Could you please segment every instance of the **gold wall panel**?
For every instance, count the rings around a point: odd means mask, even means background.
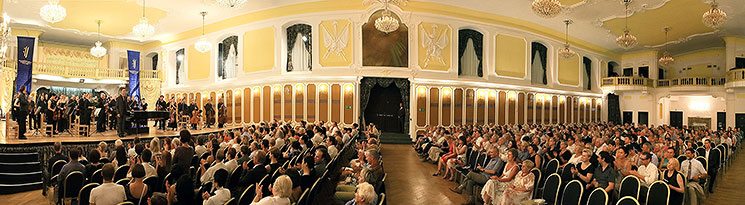
[[[534,124],[535,122],[534,114],[535,110],[535,98],[534,94],[530,93],[527,98],[528,98],[527,105],[527,124]]]
[[[279,85],[275,85],[272,91],[273,95],[273,114],[272,119],[277,120],[281,120],[282,116],[282,87]]]
[[[440,125],[439,122],[439,110],[440,112],[439,103],[439,89],[434,87],[431,87],[429,91],[429,125]]]
[[[474,111],[475,93],[474,89],[467,89],[466,92],[466,118],[465,123],[468,124],[473,124],[475,123],[474,118]]]
[[[329,121],[329,117],[328,113],[329,107],[329,89],[328,85],[322,84],[321,86],[320,84],[319,99],[318,98],[319,106],[319,115],[318,120],[321,121]]]
[[[476,108],[476,115],[477,119],[476,124],[479,125],[483,125],[485,121],[486,115],[485,117],[486,111],[486,94],[482,94],[480,93],[485,91],[476,91],[480,94],[477,95]]]
[[[459,125],[463,124],[463,111],[464,107],[463,102],[463,89],[461,88],[455,88],[453,94],[454,92],[454,100],[453,104],[454,110],[454,125]]]
[[[205,79],[209,78],[210,74],[211,62],[210,51],[203,53],[200,52],[195,49],[194,45],[190,45],[188,49],[186,57],[187,62],[188,78],[190,80],[198,80]]]
[[[552,109],[552,114],[551,123],[553,124],[557,124],[558,122],[558,98],[557,96],[553,96],[551,99]]]
[[[544,122],[544,118],[543,113],[544,115],[544,110],[543,108],[544,102],[540,100],[537,100],[536,103],[535,110],[536,108],[536,113],[535,122],[537,124],[543,124]]]
[[[253,95],[252,90],[249,88],[244,88],[243,93],[242,91],[243,99],[243,121],[244,123],[248,123],[252,122],[252,117],[253,117],[251,108]]]
[[[498,103],[497,101],[496,92],[492,91],[490,91],[488,95],[489,99],[488,97],[487,116],[487,122],[490,123],[495,123],[496,121],[496,104]]]
[[[234,97],[234,106],[235,122],[237,123],[241,123],[243,118],[242,116],[243,112],[242,110],[243,106],[243,99],[242,101],[243,94],[240,90],[237,90],[233,93]]]
[[[300,85],[300,87],[296,86],[295,89],[295,101],[294,99],[295,107],[295,118],[294,116],[295,121],[300,121],[304,120],[305,116],[305,100],[304,96],[305,90],[303,85]]]
[[[283,105],[284,109],[283,114],[283,120],[293,120],[292,116],[293,100],[293,86],[288,84],[289,85],[284,85],[283,90]]]
[[[344,96],[344,103],[342,108],[344,112],[344,123],[347,124],[352,124],[354,120],[353,118],[354,114],[354,105],[353,107],[354,99],[354,94],[355,90],[353,85],[349,84],[346,84],[343,92]]]
[[[261,71],[271,70],[275,65],[275,30],[271,27],[261,29],[245,32],[243,39],[243,71],[247,73]]]
[[[442,125],[445,126],[449,126],[451,125],[452,115],[452,110],[451,112],[452,104],[452,93],[447,93],[450,91],[448,87],[444,92],[442,98]]]
[[[426,124],[426,113],[427,115],[426,108],[426,92],[421,92],[420,89],[425,90],[423,89],[425,88],[421,87],[416,89],[416,93],[417,91],[416,98],[416,110],[415,110],[417,114],[416,116],[417,126],[425,126]]]
[[[340,122],[341,118],[341,89],[341,85],[337,84],[333,84],[331,87],[331,98],[332,96],[331,103],[331,114],[332,118],[331,121],[338,122]]]
[[[527,58],[526,54],[528,49],[527,42],[522,38],[505,35],[496,35],[496,44],[495,55],[496,53],[495,71],[498,76],[502,76],[518,78],[524,78],[526,74],[527,62]]]
[[[416,33],[419,33],[418,54],[418,62],[420,67],[424,70],[431,70],[446,71],[450,69],[451,65],[451,52],[452,38],[450,26],[444,24],[424,23],[420,23]],[[433,52],[429,52],[429,50],[433,50]]]
[[[227,118],[226,123],[233,123],[233,115],[234,117],[233,108],[234,110],[233,95],[232,90],[227,90],[224,95],[225,97],[226,110],[226,116]]]
[[[308,84],[307,87],[306,93],[307,103],[307,120],[310,122],[315,122],[316,120],[316,103],[317,105],[316,98],[316,85],[312,84]]]
[[[508,116],[508,123],[514,125],[516,122],[516,111],[517,107],[516,102],[513,98],[512,100],[506,101],[504,102],[508,102],[509,106],[508,107],[508,111],[506,112]]]
[[[525,122],[525,94],[521,92],[517,95],[518,105],[518,112],[517,110],[518,116],[518,124],[524,124]]]
[[[497,105],[499,111],[497,112],[499,113],[497,122],[499,123],[497,124],[504,125],[506,122],[507,112],[507,108],[506,106],[507,104],[505,100],[506,98],[506,94],[504,91],[500,91],[499,94],[499,101]]]
[[[323,46],[319,51],[319,64],[324,67],[346,67],[351,65],[353,56],[353,35],[352,28],[355,26],[348,20],[329,20],[327,21],[322,21],[319,26],[319,44]],[[340,49],[340,53],[335,51],[336,47]],[[337,41],[337,45],[333,43]],[[340,48],[335,46],[340,46]]]
[[[579,56],[575,54],[575,56],[568,59],[563,58],[559,58],[557,76],[558,74],[558,82],[562,84],[575,86],[579,85],[580,63],[581,61]]]
[[[565,100],[560,100],[559,102],[559,106],[558,110],[559,116],[558,123],[565,124],[566,122],[566,98],[563,99]]]

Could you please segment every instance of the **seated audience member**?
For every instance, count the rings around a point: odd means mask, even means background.
[[[375,192],[375,188],[371,185],[368,183],[364,183],[357,185],[357,190],[354,199],[346,203],[346,205],[373,205],[378,204],[377,201],[377,195]]]
[[[224,169],[221,171],[215,171],[213,179],[214,195],[210,195],[208,192],[202,193],[203,205],[221,205],[228,201],[231,197],[231,192],[224,187],[228,177],[228,172]]]
[[[605,151],[601,151],[599,155],[599,164],[596,168],[593,174],[594,179],[591,183],[591,187],[598,188],[602,188],[606,190],[609,194],[614,189],[616,177],[618,173],[613,167],[612,163],[614,162],[614,158],[609,153]]]
[[[311,187],[312,185],[318,177],[316,177],[316,172],[313,168],[315,164],[315,161],[313,156],[305,156],[302,161],[301,163],[300,170],[299,170],[301,175],[300,178],[300,182],[301,190],[304,190]]]
[[[264,165],[266,155],[263,150],[258,150],[256,154],[253,157],[253,167],[249,169],[248,162],[244,162],[242,166],[243,170],[242,174],[239,180],[239,184],[246,186],[257,183],[268,173],[266,169],[263,165]]]
[[[291,196],[292,192],[293,183],[289,176],[283,175],[277,178],[270,188],[272,195],[267,197],[261,198],[262,194],[262,186],[258,184],[256,186],[256,195],[254,199],[251,204],[254,205],[287,205],[291,202],[289,197]]]
[[[363,168],[357,176],[356,180],[352,180],[349,184],[341,185],[336,186],[336,192],[334,193],[334,197],[337,202],[345,203],[343,202],[353,199],[355,194],[356,186],[363,183],[376,183],[376,181],[372,181],[374,177],[374,175],[371,170],[372,169],[367,168]]]
[[[98,170],[102,168],[104,164],[100,163],[100,152],[94,149],[89,152],[88,156],[89,164],[85,165],[85,173],[86,179],[90,180],[93,173]]]
[[[492,176],[501,175],[502,170],[504,167],[504,162],[499,157],[499,149],[494,146],[490,146],[487,153],[490,158],[489,162],[483,167],[479,165],[475,170],[469,172],[466,176],[464,181],[461,185],[454,189],[451,188],[451,191],[461,194],[464,189],[469,197],[469,200],[465,203],[472,204],[476,201],[475,197],[478,196],[473,193],[474,186],[478,185],[483,186]]]
[[[667,166],[667,170],[664,172],[663,181],[667,183],[670,190],[669,200],[669,204],[682,204],[685,190],[685,185],[683,181],[683,176],[676,170],[679,169],[679,164],[677,159],[673,158],[668,162]]]
[[[106,142],[102,141],[100,143],[99,141],[98,147],[96,149],[99,153],[100,154],[100,158],[109,158],[108,153],[108,144]]]
[[[182,130],[179,134],[179,141],[181,145],[175,148],[173,155],[173,166],[181,166],[187,169],[190,167],[191,161],[195,153],[193,148],[189,144],[191,141],[191,133],[187,130]]]
[[[281,156],[279,148],[273,147],[271,148],[270,148],[268,153],[269,159],[269,164],[268,164],[264,167],[267,169],[267,173],[272,174],[282,165],[279,163],[279,159]]]
[[[158,192],[155,192],[148,200],[148,204],[151,205],[168,205],[168,201],[166,195],[162,193]]]
[[[146,174],[144,166],[141,164],[135,164],[131,170],[132,178],[130,182],[125,187],[125,191],[127,198],[127,200],[136,204],[140,204],[144,203],[147,197],[149,187],[143,183],[144,178]]]
[[[149,149],[145,149],[141,154],[140,158],[141,160],[141,166],[142,164],[145,171],[145,177],[147,177],[156,176],[157,174],[156,170],[151,164],[152,157],[152,153]]]
[[[221,169],[226,170],[228,170],[223,162],[223,161],[225,157],[224,149],[219,149],[216,156],[215,164],[211,166],[208,169],[204,167],[210,165],[204,165],[208,163],[208,160],[204,159],[201,160],[200,163],[201,176],[200,181],[203,185],[209,182],[213,181],[213,176],[216,171]]]
[[[500,205],[520,205],[522,201],[529,200],[531,199],[533,188],[535,184],[535,176],[530,171],[534,166],[534,162],[527,160],[523,162],[521,171],[517,173],[514,179],[510,185],[508,185],[504,191],[502,199]]]
[[[85,166],[78,162],[78,159],[80,155],[80,148],[76,147],[73,147],[70,151],[69,162],[63,166],[57,178],[58,182],[57,181],[58,187],[60,187],[64,186],[64,181],[67,176],[71,173],[75,171],[79,171],[84,175],[82,176],[86,176],[86,171]]]
[[[687,193],[686,195],[689,200],[688,204],[695,205],[702,204],[705,197],[704,189],[700,183],[708,176],[706,170],[701,162],[695,159],[696,151],[692,148],[688,148],[685,152],[686,159],[681,164],[681,171],[689,182],[685,186],[687,189]]]
[[[321,177],[321,176],[325,171],[327,166],[331,159],[330,154],[329,156],[328,151],[325,147],[321,147],[315,150],[315,159],[314,157],[315,162],[314,170],[315,170],[316,177]]]
[[[182,173],[175,182],[175,184],[171,184],[170,180],[166,181],[167,196],[169,204],[176,205],[191,205],[195,204],[195,192],[193,188],[193,181],[188,174]],[[178,167],[174,167],[174,170],[181,170],[180,166],[176,166]]]
[[[115,149],[114,158],[112,162],[116,167],[122,166],[128,164],[128,160],[129,158],[127,155],[126,149],[122,146],[116,146]]]
[[[455,179],[456,170],[455,167],[465,162],[466,153],[467,149],[467,140],[465,136],[460,136],[457,140],[455,151],[456,157],[449,159],[446,163],[446,172],[443,177],[443,179],[445,179],[449,181],[454,181]]]
[[[631,170],[629,173],[639,178],[642,184],[640,184],[640,195],[645,197],[649,186],[653,183],[658,180],[659,173],[656,166],[651,163],[651,153],[642,153],[639,159],[641,163],[637,169],[638,170]]]
[[[506,187],[511,184],[515,176],[518,172],[519,168],[515,160],[517,156],[517,152],[514,148],[507,151],[507,161],[504,169],[501,176],[492,176],[489,181],[487,181],[483,188],[481,193],[484,200],[485,204],[498,204],[501,202],[501,198]]]
[[[231,147],[227,149],[226,155],[227,159],[226,157],[227,162],[225,162],[225,166],[228,173],[232,173],[239,165],[237,162],[236,149]]]
[[[91,190],[89,201],[90,205],[114,205],[125,201],[127,198],[124,187],[120,185],[113,183],[113,178],[115,173],[115,169],[113,164],[107,164],[102,167],[103,184]]]

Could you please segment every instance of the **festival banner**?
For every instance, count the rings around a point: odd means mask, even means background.
[[[34,50],[35,38],[33,37],[28,37],[18,36],[17,39],[18,51],[17,60],[18,58],[17,69],[16,85],[15,92],[18,92],[21,86],[25,85],[28,94],[31,89],[32,67]]]
[[[138,103],[140,99],[140,92],[139,88],[140,84],[139,79],[140,61],[139,63],[140,52],[137,51],[127,50],[128,61],[129,79],[129,96],[133,96],[138,99]]]

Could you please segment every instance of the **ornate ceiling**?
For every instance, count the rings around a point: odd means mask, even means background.
[[[680,53],[701,48],[723,46],[722,36],[733,35],[745,36],[745,2],[741,0],[718,0],[721,9],[728,13],[728,20],[718,31],[704,26],[701,21],[701,16],[709,7],[709,0],[634,0],[630,7],[632,14],[629,18],[630,32],[639,38],[639,46],[627,51],[616,46],[615,38],[623,31],[625,11],[621,0],[559,0],[564,6],[564,10],[559,16],[549,19],[540,18],[531,12],[531,0],[410,0],[410,1],[433,2],[529,21],[563,33],[564,27],[562,20],[569,18],[574,21],[571,36],[619,53],[657,48],[665,44],[662,29],[668,25],[672,28],[669,39],[670,49],[673,53]],[[13,19],[12,27],[36,29],[44,31],[40,39],[76,44],[92,44],[96,28],[95,20],[100,19],[104,21],[101,28],[105,38],[137,42],[145,42],[159,39],[201,27],[200,11],[208,11],[206,24],[213,23],[251,12],[288,5],[321,0],[250,0],[246,7],[237,10],[221,8],[212,0],[151,0],[146,2],[147,7],[146,14],[156,29],[156,34],[147,39],[137,39],[130,30],[142,13],[142,0],[61,0],[61,5],[67,9],[67,16],[63,21],[53,24],[49,24],[41,20],[37,11],[48,2],[40,0],[5,0],[4,9]],[[352,3],[363,0],[347,0]]]

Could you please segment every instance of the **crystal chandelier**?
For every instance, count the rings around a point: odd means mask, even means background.
[[[143,0],[143,14],[142,16],[139,20],[139,24],[135,25],[132,30],[134,34],[140,37],[144,38],[154,34],[154,28],[152,25],[148,24],[148,20],[145,16],[145,0]]]
[[[562,7],[561,3],[557,0],[534,0],[532,4],[532,9],[535,14],[541,17],[546,18],[551,18],[557,16],[562,11]]]
[[[672,57],[668,51],[667,46],[668,37],[668,33],[670,29],[670,27],[666,27],[664,28],[665,38],[665,51],[663,52],[663,56],[659,59],[659,63],[664,66],[666,66],[674,62],[674,58]]]
[[[97,58],[103,57],[106,53],[107,52],[106,48],[102,47],[102,42],[99,40],[95,42],[95,46],[90,49],[90,54]],[[100,20],[97,21],[98,27],[98,34],[100,40],[100,26],[102,21]]]
[[[8,43],[7,41],[11,34],[11,29],[9,25],[10,19],[10,17],[5,13],[3,13],[2,18],[2,23],[0,23],[0,63],[4,63],[7,59],[6,56],[8,49]]]
[[[575,56],[576,54],[575,52],[570,49],[570,45],[568,41],[568,28],[569,24],[573,23],[573,21],[569,19],[565,20],[564,19],[565,26],[566,24],[565,41],[564,48],[560,49],[559,50],[559,54],[562,58],[567,59],[568,59]]]
[[[202,31],[202,36],[199,41],[194,44],[196,50],[202,53],[204,53],[210,50],[211,48],[211,44],[207,41],[205,36],[203,35],[205,34],[204,29],[204,20],[207,13],[208,12],[200,12],[201,16],[202,15],[203,22]]]
[[[719,9],[718,10],[718,5],[715,0],[711,4],[711,9],[704,13],[702,17],[702,22],[707,26],[716,29],[726,22],[727,18],[727,14],[723,11]]]
[[[394,17],[393,16],[388,7],[389,1],[390,0],[383,0],[385,5],[385,9],[381,12],[381,17],[375,20],[375,24],[374,24],[376,29],[387,34],[388,33],[395,31],[399,28],[399,21]]]
[[[50,23],[54,23],[58,22],[62,20],[66,17],[66,9],[63,7],[59,5],[59,0],[48,0],[49,4],[48,4],[44,6],[40,9],[40,15],[43,20],[48,22]]]
[[[240,8],[244,6],[247,2],[247,0],[217,0],[217,2],[220,6],[233,9]]]
[[[631,0],[624,0],[625,6],[626,8],[625,13],[626,11],[625,23],[624,34],[616,38],[616,42],[618,46],[623,48],[626,49],[630,49],[637,45],[637,39],[634,35],[630,34],[630,30],[628,27],[628,15],[629,17],[628,7],[631,2]]]

